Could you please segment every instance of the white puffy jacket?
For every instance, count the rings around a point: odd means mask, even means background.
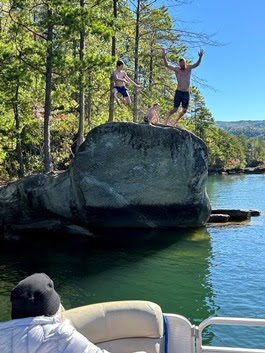
[[[0,352],[3,353],[84,353],[109,353],[105,350],[102,350],[89,341],[72,326],[68,320],[61,322],[61,315],[57,313],[57,315],[50,317],[41,316],[32,318],[27,318],[12,320],[5,322],[0,322]]]

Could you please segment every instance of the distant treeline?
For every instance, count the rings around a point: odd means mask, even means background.
[[[245,120],[247,121],[216,121],[216,123],[217,127],[221,128],[234,135],[244,134],[245,136],[249,138],[256,137],[261,137],[265,140],[265,120],[255,121]]]

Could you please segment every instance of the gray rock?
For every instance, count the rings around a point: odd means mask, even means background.
[[[209,200],[205,188],[207,177],[207,150],[204,142],[191,133],[183,129],[131,123],[111,123],[98,126],[90,131],[69,169],[65,172],[31,176],[5,186],[0,191],[0,228],[4,229],[13,222],[18,223],[33,222],[35,217],[41,217],[45,220],[62,218],[89,229],[107,227],[137,227],[148,228],[171,227],[199,227],[205,225],[209,218],[211,212]]]
[[[230,210],[226,209],[214,209],[210,212],[213,214],[227,214],[230,216],[229,221],[240,221],[249,220],[251,217],[251,211],[247,210],[231,209]]]
[[[261,212],[257,210],[250,210],[251,216],[255,216],[254,217],[262,215],[261,214]]]
[[[211,214],[209,219],[208,221],[209,223],[214,222],[219,222],[217,223],[221,222],[220,223],[228,222],[230,217],[228,214]]]

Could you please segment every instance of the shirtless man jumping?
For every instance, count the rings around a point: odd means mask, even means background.
[[[178,84],[174,99],[174,107],[167,115],[165,119],[165,124],[166,126],[171,115],[172,115],[177,111],[181,102],[182,106],[182,109],[173,123],[173,127],[175,126],[182,116],[186,113],[189,103],[189,94],[191,74],[191,70],[199,66],[204,53],[203,49],[198,52],[199,58],[195,64],[190,65],[186,65],[185,59],[179,59],[179,66],[173,66],[169,65],[166,57],[166,53],[165,49],[162,49],[162,53],[165,66],[169,69],[175,72]]]
[[[136,87],[140,89],[142,88],[142,86],[137,84],[131,79],[128,76],[125,71],[123,71],[124,62],[120,60],[118,60],[116,69],[113,73],[114,84],[115,84],[113,91],[114,96],[120,107],[122,105],[121,104],[120,100],[117,95],[118,93],[122,94],[123,98],[123,102],[126,106],[131,104],[131,100],[126,87],[124,83],[130,83],[134,85]]]

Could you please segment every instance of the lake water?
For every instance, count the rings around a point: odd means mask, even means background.
[[[38,243],[25,246],[19,249],[9,248],[0,249],[0,321],[9,319],[10,306],[9,299],[10,290],[21,279],[35,272],[46,272],[52,278],[66,308],[104,301],[137,299],[154,301],[160,305],[163,311],[181,314],[188,318],[194,325],[211,316],[229,316],[265,318],[265,200],[264,196],[265,182],[265,175],[231,175],[227,176],[209,176],[207,188],[213,208],[257,209],[262,212],[260,217],[253,217],[248,223],[214,226],[199,229],[170,231],[149,231],[144,233],[136,231],[121,231],[116,234],[103,234],[98,240],[77,245],[66,242],[61,245],[51,243],[49,249]],[[205,343],[246,347],[264,348],[264,339],[265,329],[257,328],[250,329],[213,326],[205,332]]]

